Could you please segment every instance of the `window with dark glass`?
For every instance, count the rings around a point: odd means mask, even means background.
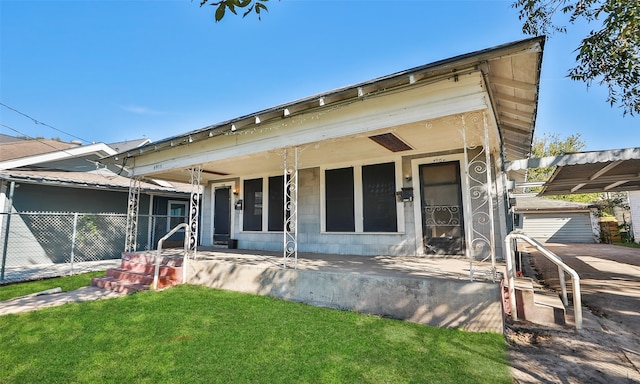
[[[363,211],[363,230],[366,232],[397,232],[397,216],[395,188],[395,163],[385,163],[381,164],[362,166]]]
[[[334,169],[325,171],[326,205],[326,231],[335,232],[355,232],[354,202],[354,175],[353,168],[348,168]]]
[[[268,231],[284,231],[284,201],[285,197],[284,184],[284,176],[279,176],[269,177],[268,182],[269,203],[268,214]]]
[[[244,199],[243,222],[243,229],[246,231],[262,231],[263,192],[263,182],[261,178],[259,179],[244,180]]]

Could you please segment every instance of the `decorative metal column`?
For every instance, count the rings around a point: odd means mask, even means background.
[[[487,193],[489,217],[490,229],[490,255],[492,267],[491,274],[492,272],[492,279],[495,281],[497,277],[496,268],[496,260],[495,233],[494,210],[494,192],[491,168],[491,158],[489,138],[489,130],[486,115],[483,111],[484,139],[486,173]]]
[[[466,213],[471,207],[470,189],[469,189],[462,194],[465,202],[464,212],[465,230],[465,254],[469,261],[469,268],[470,280],[473,282],[474,276],[472,248],[473,224],[473,219],[467,220],[470,216]],[[462,127],[460,130],[463,140],[464,164],[465,181],[468,189],[470,187],[469,162],[467,147],[466,128],[464,116],[461,117]]]
[[[135,252],[137,249],[137,229],[140,188],[140,178],[136,176],[130,177],[130,183],[128,199],[128,204],[126,228],[125,243],[125,252]]]
[[[190,175],[191,192],[190,197],[189,226],[190,227],[188,246],[191,257],[195,259],[197,254],[198,233],[199,213],[200,186],[202,175],[202,169],[199,165],[198,167],[189,169]]]
[[[462,120],[462,127],[460,131],[463,138],[465,169],[465,177],[468,191],[465,197],[468,204],[467,210],[471,211],[470,218],[466,227],[466,244],[468,248],[470,261],[470,277],[472,281],[474,277],[473,260],[485,261],[491,258],[492,264],[492,269],[491,273],[494,279],[496,271],[495,262],[495,230],[493,200],[493,184],[491,178],[491,160],[489,146],[488,124],[484,113],[481,127],[479,116],[472,115],[470,120],[475,132],[479,131],[483,133],[481,138],[477,138],[476,142],[481,142],[482,146],[470,144],[467,134],[467,123],[463,115]]]
[[[284,206],[284,246],[283,255],[284,259],[283,264],[284,268],[288,267],[289,260],[293,258],[293,268],[297,270],[298,241],[297,243],[298,227],[298,153],[299,155],[298,147],[291,149],[285,149],[283,154],[284,160],[284,189],[285,193]],[[291,156],[288,152],[292,152]]]

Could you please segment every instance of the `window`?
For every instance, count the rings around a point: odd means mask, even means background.
[[[243,229],[246,231],[262,231],[263,192],[263,182],[261,178],[257,179],[244,180],[244,199],[243,222]]]
[[[187,202],[177,201],[169,201],[168,206],[168,214],[167,231],[169,231],[178,225],[184,223],[188,221],[187,216],[188,209]]]
[[[326,230],[334,232],[355,232],[354,202],[354,175],[353,168],[348,168],[334,169],[325,171],[326,205]]]
[[[363,228],[364,232],[397,232],[397,214],[395,188],[395,163],[385,163],[381,164],[362,166],[362,185],[363,207]]]

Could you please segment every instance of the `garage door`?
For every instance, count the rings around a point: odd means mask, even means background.
[[[539,241],[545,242],[574,243],[595,243],[589,213],[525,213],[523,218],[522,229],[529,236]]]

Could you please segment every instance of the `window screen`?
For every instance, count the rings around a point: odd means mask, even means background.
[[[365,232],[397,232],[397,215],[395,189],[395,163],[385,163],[362,167],[363,209],[364,220],[363,223],[363,228]]]
[[[348,168],[334,169],[325,171],[326,205],[326,230],[334,232],[355,232],[354,203],[354,175],[353,168]]]
[[[268,179],[269,206],[268,211],[268,231],[284,231],[284,176],[273,176]]]
[[[262,231],[262,217],[263,197],[262,178],[258,179],[244,180],[244,200],[243,223],[243,229],[246,231]]]

